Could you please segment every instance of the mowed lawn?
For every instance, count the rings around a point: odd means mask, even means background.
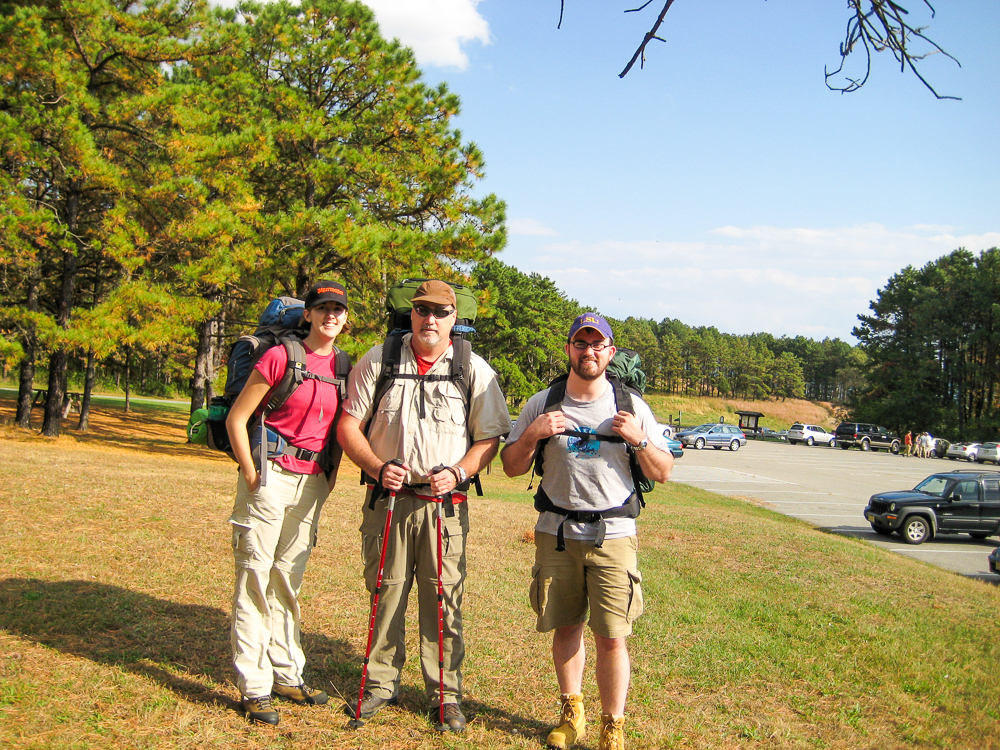
[[[355,700],[367,629],[368,601],[361,578],[358,526],[362,494],[356,470],[348,464],[324,511],[319,544],[309,564],[302,596],[308,681],[335,696],[329,708],[282,706],[278,729],[248,726],[239,714],[227,641],[232,564],[228,524],[236,467],[228,458],[184,443],[182,412],[147,409],[127,415],[102,408],[91,418],[92,433],[48,439],[11,427],[12,401],[0,404],[0,747],[35,748],[538,748],[558,710],[558,692],[550,662],[548,635],[536,634],[526,594],[534,547],[526,539],[534,520],[527,477],[508,480],[497,471],[483,478],[487,497],[473,498],[466,605],[465,707],[471,723],[465,736],[438,736],[423,715],[425,703],[417,659],[415,619],[411,617],[401,707],[386,709],[357,732],[347,728],[338,695]],[[741,501],[670,483],[656,489],[640,521],[640,557],[646,609],[630,642],[634,670],[627,725],[629,748],[1000,748],[1000,648],[997,635],[998,589],[828,533]],[[590,661],[584,689],[591,730],[580,746],[596,749],[599,706]]]

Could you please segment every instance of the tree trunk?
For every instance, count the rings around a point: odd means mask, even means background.
[[[66,373],[68,361],[68,353],[64,347],[60,347],[51,356],[49,360],[49,370],[48,389],[42,430],[42,434],[48,437],[56,437],[60,434],[63,410],[63,404],[66,393]]]
[[[124,410],[127,414],[130,410],[130,361],[131,347],[126,344],[125,351],[124,386],[125,399],[124,406]]]
[[[22,344],[25,354],[19,368],[19,385],[17,405],[15,417],[15,424],[20,427],[29,428],[30,424],[36,366],[36,358],[38,343],[36,335],[36,325],[31,323],[22,339]],[[36,277],[31,282],[28,288],[27,303],[27,309],[32,312],[38,312],[38,295],[39,283]]]
[[[91,399],[91,394],[95,377],[95,354],[93,348],[89,348],[88,353],[84,389],[78,426],[78,430],[86,433],[89,429],[89,414]]]
[[[215,338],[214,334],[215,320],[211,318],[203,321],[199,328],[194,372],[192,380],[191,397],[191,412],[206,407],[210,398],[208,391],[211,383],[214,360],[214,346]]]
[[[42,432],[44,436],[54,437],[60,434],[63,409],[63,401],[66,391],[66,378],[69,355],[64,345],[59,344],[50,359],[49,383]],[[80,247],[78,243],[72,250],[64,250],[62,280],[56,320],[58,326],[64,330],[68,328],[74,302],[75,285],[78,272]],[[66,212],[66,232],[73,238],[78,238],[79,206],[80,192],[74,180],[68,190]]]
[[[25,356],[19,367],[19,385],[15,421],[16,426],[20,427],[29,428],[33,395],[33,387],[35,372],[35,352],[33,342],[30,348],[25,340]]]

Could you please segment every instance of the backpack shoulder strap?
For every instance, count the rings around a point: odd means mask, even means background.
[[[565,397],[568,374],[560,375],[550,383],[542,413],[547,413],[560,410]],[[533,471],[539,476],[543,476],[543,456],[545,447],[551,438],[545,438],[537,442],[535,453]]]
[[[284,346],[287,357],[287,363],[283,377],[271,391],[265,404],[265,414],[275,411],[281,407],[304,380],[306,369],[306,355],[304,346],[300,339],[292,337],[284,337],[278,340]]]
[[[471,344],[466,338],[459,336],[452,339],[452,345],[453,351],[449,379],[456,384],[460,384],[465,396],[467,413],[471,398],[471,357],[472,353]]]

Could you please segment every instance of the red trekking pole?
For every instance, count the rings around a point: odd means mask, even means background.
[[[361,706],[363,699],[372,643],[379,597],[383,574],[393,512],[395,503],[396,491],[390,491],[389,496],[379,565],[370,614],[369,630],[357,705],[354,719],[349,721],[348,726],[353,729],[357,729],[363,726],[364,722],[361,717]]]
[[[444,599],[443,580],[443,512],[444,496],[438,496],[436,506],[437,548],[437,591],[438,613],[439,671],[439,722],[435,730],[441,732],[447,732],[451,728],[444,722],[444,645],[443,641],[444,621],[443,603]],[[445,469],[443,465],[431,470],[433,474]]]
[[[436,511],[437,539],[438,558],[437,563],[437,584],[438,618],[439,656],[439,725],[435,728],[443,733],[450,729],[444,722],[444,662],[443,623],[444,619],[443,604],[444,595],[443,586],[443,549],[442,510],[443,502],[438,502]]]

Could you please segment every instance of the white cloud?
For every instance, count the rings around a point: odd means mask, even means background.
[[[363,0],[374,11],[382,33],[386,38],[397,38],[404,44],[412,48],[420,64],[463,69],[468,65],[468,58],[462,46],[475,40],[485,44],[491,43],[488,22],[475,10],[480,0]]]
[[[804,335],[821,339],[829,336],[851,341],[851,329],[858,324],[857,315],[869,313],[869,304],[889,278],[907,265],[920,267],[962,246],[975,253],[1000,245],[1000,233],[957,235],[945,227],[924,226],[895,230],[876,223],[836,228],[723,227],[707,232],[703,240],[690,242],[620,241],[587,242],[527,242],[523,252],[516,238],[503,259],[526,272],[538,272],[551,278],[569,297],[614,317],[677,318],[692,326],[714,326],[724,332],[740,334],[764,331],[777,335]]]
[[[534,219],[528,218],[515,218],[507,220],[507,228],[509,233],[513,235],[538,236],[558,236],[558,232],[544,225],[540,222]]]

